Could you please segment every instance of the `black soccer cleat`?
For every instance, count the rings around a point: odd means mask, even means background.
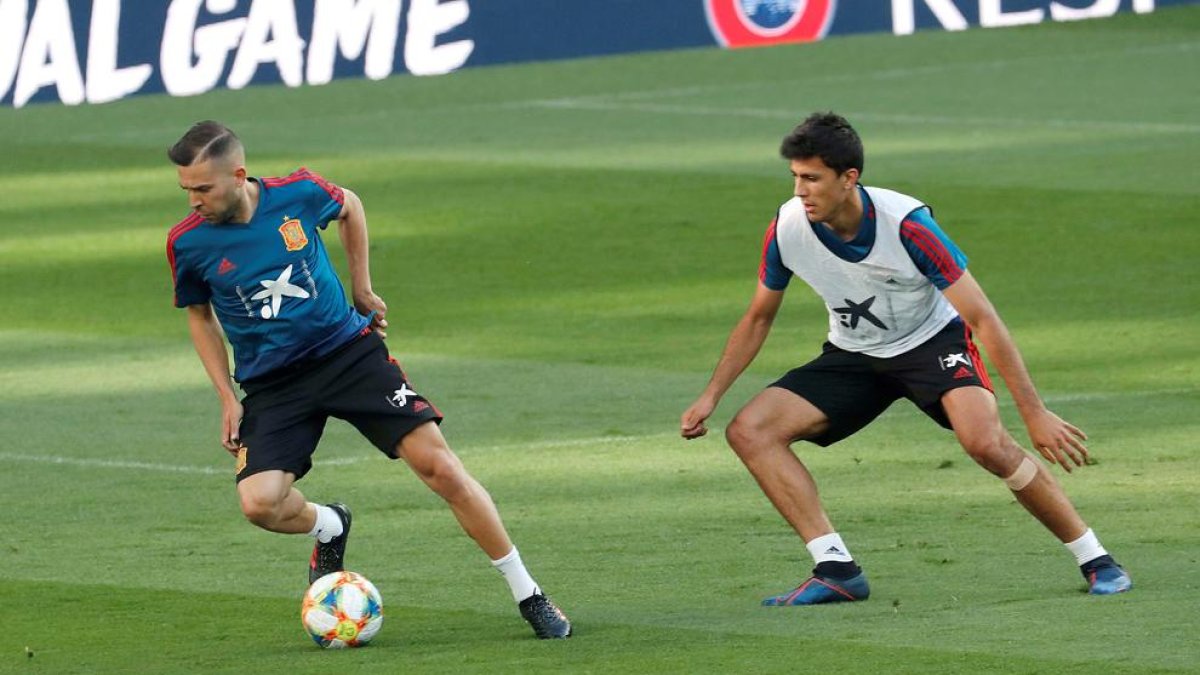
[[[570,637],[572,633],[572,627],[570,622],[560,609],[544,595],[539,592],[520,602],[518,606],[522,616],[532,627],[538,639],[562,639]]]
[[[321,577],[344,569],[344,559],[346,544],[351,529],[351,513],[349,507],[341,503],[333,503],[327,505],[336,512],[343,525],[343,532],[328,543],[322,543],[318,540],[314,547],[309,566],[309,583],[311,584]]]

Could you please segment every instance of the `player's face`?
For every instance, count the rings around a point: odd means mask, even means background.
[[[180,187],[187,192],[190,207],[204,219],[217,224],[229,222],[237,215],[242,203],[246,173],[244,167],[232,161],[216,159],[196,162],[186,167],[177,167]]]
[[[808,219],[813,222],[832,222],[848,205],[853,203],[854,190],[859,172],[852,168],[840,174],[825,164],[821,157],[814,157],[790,160],[790,169],[794,179],[794,195],[803,201]]]

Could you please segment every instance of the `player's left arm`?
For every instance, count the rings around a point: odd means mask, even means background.
[[[1007,328],[981,287],[969,272],[965,270],[953,284],[943,290],[944,295],[971,329],[1006,384],[1025,424],[1034,447],[1049,461],[1058,463],[1069,472],[1072,464],[1082,466],[1088,458],[1088,451],[1082,441],[1087,439],[1085,433],[1046,408],[1035,387],[1016,345]]]
[[[372,327],[381,337],[385,337],[387,307],[384,301],[373,292],[369,267],[369,253],[367,225],[364,207],[359,197],[349,189],[341,188],[344,195],[343,206],[337,216],[339,236],[346,254],[351,278],[352,297],[356,308],[365,315],[373,314]]]

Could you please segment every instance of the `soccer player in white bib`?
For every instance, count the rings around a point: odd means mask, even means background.
[[[765,606],[786,606],[864,600],[870,595],[868,580],[823,509],[813,477],[789,447],[799,439],[826,447],[859,431],[899,398],[909,399],[935,421],[954,432],[968,456],[1005,483],[1018,501],[1073,553],[1092,594],[1107,595],[1130,590],[1131,578],[1111,557],[1073,507],[1050,470],[1025,452],[1002,426],[990,380],[972,337],[977,338],[1009,389],[1036,451],[1068,472],[1087,463],[1086,434],[1046,408],[1005,325],[968,269],[966,258],[937,224],[929,207],[911,196],[859,184],[865,160],[861,141],[849,122],[834,113],[814,113],[783,140],[781,151],[794,177],[794,197],[781,206],[765,237],[759,283],[749,307],[732,332],[706,389],[681,416],[681,433],[687,440],[707,434],[705,423],[724,394],[755,357],[767,337],[792,276],[800,277],[824,300],[829,314],[829,338],[818,358],[784,375],[742,408],[725,430],[727,440],[775,507],[801,537],[816,564],[811,576],[790,591],[763,600]]]

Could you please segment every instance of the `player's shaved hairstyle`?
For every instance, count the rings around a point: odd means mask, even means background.
[[[227,158],[242,150],[241,141],[233,131],[221,123],[210,120],[195,123],[167,152],[172,163],[182,167],[190,166],[197,162],[215,158],[220,159]]]
[[[861,175],[864,164],[864,153],[862,143],[857,133],[846,119],[832,112],[825,113],[813,113],[783,139],[780,149],[781,155],[788,160],[818,157],[828,166],[840,174],[851,168],[857,169]]]

